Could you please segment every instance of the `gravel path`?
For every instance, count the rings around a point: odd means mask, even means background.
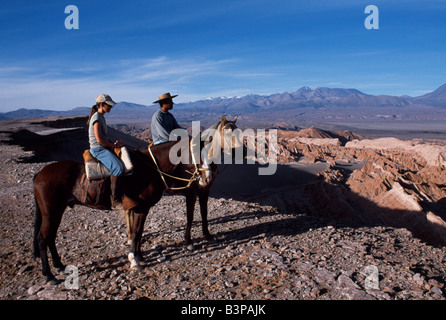
[[[57,244],[63,263],[70,266],[66,273],[57,275],[63,282],[55,287],[47,284],[40,272],[41,264],[32,258],[32,235],[34,219],[34,201],[32,191],[32,177],[45,163],[20,163],[27,153],[16,146],[1,144],[0,152],[0,300],[89,299],[163,299],[208,300],[251,299],[293,300],[300,299],[388,299],[445,299],[445,249],[428,245],[415,238],[406,230],[380,226],[367,226],[349,222],[322,219],[306,214],[305,207],[289,212],[276,207],[222,198],[211,198],[209,202],[210,231],[215,235],[215,241],[209,242],[202,238],[198,206],[192,232],[196,249],[188,250],[183,241],[185,225],[185,198],[180,196],[165,196],[151,211],[146,221],[143,248],[144,259],[141,271],[130,270],[127,258],[128,251],[124,220],[118,211],[100,211],[78,206],[66,211],[58,232]],[[72,280],[77,271],[77,281]]]

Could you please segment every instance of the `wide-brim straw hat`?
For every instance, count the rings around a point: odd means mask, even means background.
[[[179,95],[171,95],[168,91],[168,93],[163,94],[158,97],[158,100],[153,102],[155,104],[165,100],[172,99],[178,96]]]

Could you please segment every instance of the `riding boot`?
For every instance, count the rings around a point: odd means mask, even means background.
[[[122,200],[123,194],[121,185],[122,183],[122,177],[120,176],[110,176],[111,188],[111,207],[112,209],[116,209],[123,210],[124,208],[122,204]]]

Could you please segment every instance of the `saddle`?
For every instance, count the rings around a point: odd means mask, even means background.
[[[110,176],[110,172],[101,162],[91,155],[90,151],[88,149],[84,151],[83,156],[84,159],[86,176],[88,180],[97,180],[104,179]],[[114,148],[113,150],[114,152],[122,162],[124,165],[124,174],[128,174],[132,172],[133,168],[133,165],[131,161],[130,156],[126,147],[120,148]]]
[[[110,188],[110,179],[103,179],[89,180],[84,172],[82,176],[80,183],[80,189],[75,195],[82,203],[88,206],[91,206],[98,209],[107,210],[111,209],[111,201],[110,197],[111,193]]]
[[[82,177],[80,183],[81,186],[80,190],[79,199],[85,204],[101,209],[109,210],[111,206],[110,199],[110,179],[106,179],[111,175],[109,170],[98,160],[92,156],[88,149],[84,151],[83,155],[85,167],[85,173]],[[125,174],[131,174],[133,167],[128,150],[124,147],[120,148],[115,148],[114,152],[123,163],[124,165]],[[125,195],[123,201],[124,208],[129,208],[133,207],[137,204]]]

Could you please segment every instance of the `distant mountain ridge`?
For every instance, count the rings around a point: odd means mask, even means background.
[[[249,113],[261,110],[264,111],[269,109],[282,110],[306,107],[312,107],[316,108],[327,107],[402,107],[414,105],[411,97],[402,97],[383,95],[377,96],[366,94],[356,89],[351,89],[329,88],[323,87],[312,89],[308,87],[303,87],[294,92],[279,93],[267,96],[257,95],[248,95],[243,97],[227,98],[218,98],[208,99],[182,104],[186,108],[192,108],[199,110],[206,108],[218,109],[225,112],[238,112]],[[440,106],[442,101],[439,101],[436,106]]]
[[[182,117],[187,118],[195,113],[209,113],[245,115],[257,112],[267,112],[271,110],[280,111],[295,110],[299,108],[334,108],[338,107],[373,108],[432,107],[446,109],[446,83],[432,92],[418,97],[381,95],[372,95],[364,93],[356,89],[349,89],[320,87],[313,89],[305,86],[294,92],[288,92],[265,95],[250,94],[245,96],[208,98],[196,101],[176,104],[176,110],[181,110]],[[25,118],[36,118],[54,116],[66,117],[73,116],[88,115],[91,107],[80,107],[65,111],[56,111],[36,109],[21,109],[0,114],[0,120],[11,120]],[[117,105],[108,117],[112,119],[120,119],[124,122],[129,119],[139,119],[148,121],[157,109],[155,105],[144,105],[121,101]]]
[[[430,93],[417,97],[410,99],[413,103],[429,105],[439,107],[445,108],[446,106],[446,84],[444,84],[434,91]]]

